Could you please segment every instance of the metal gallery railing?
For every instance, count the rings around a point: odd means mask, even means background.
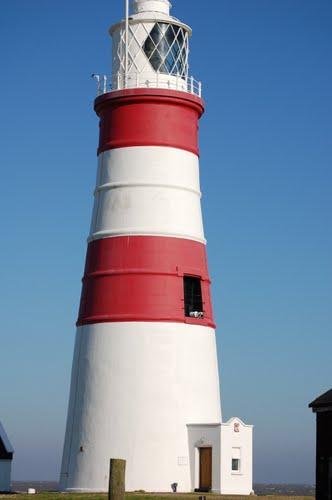
[[[131,73],[126,76],[122,73],[118,73],[115,77],[108,77],[107,75],[93,74],[92,77],[97,81],[97,96],[118,90],[134,88],[156,88],[176,90],[186,92],[202,98],[202,84],[191,76],[185,79],[175,75],[169,75],[162,73],[151,73]]]

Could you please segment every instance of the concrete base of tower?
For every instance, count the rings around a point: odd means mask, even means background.
[[[178,491],[191,491],[194,487],[191,475],[189,456],[189,438],[187,424],[196,423],[221,424],[220,396],[215,335],[214,330],[208,327],[173,323],[130,322],[126,323],[103,323],[78,327],[75,348],[67,426],[60,484],[61,490],[82,491],[108,491],[109,458],[121,458],[127,461],[126,490],[171,491],[171,484],[178,483]]]

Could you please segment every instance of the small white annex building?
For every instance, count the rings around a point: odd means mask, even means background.
[[[0,421],[0,492],[7,492],[11,491],[11,468],[14,450],[13,449],[6,433]]]
[[[233,417],[227,423],[205,424],[194,424],[188,425],[188,431],[190,455],[190,469],[193,475],[192,480],[196,491],[210,491],[223,494],[240,494],[247,495],[252,492],[252,442],[253,426],[244,424],[239,418]]]

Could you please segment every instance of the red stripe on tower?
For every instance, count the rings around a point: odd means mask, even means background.
[[[102,322],[129,321],[163,321],[188,323],[214,327],[210,295],[210,280],[208,274],[205,245],[193,241],[175,238],[132,236],[102,239],[91,242],[88,247],[78,325]],[[186,316],[184,298],[184,276],[198,277],[201,283],[203,310],[203,317],[197,319]]]
[[[138,146],[166,146],[186,150],[198,155],[199,151],[198,140],[198,122],[204,110],[203,100],[196,96],[178,91],[159,89],[131,89],[104,94],[95,100],[95,110],[100,119],[100,138],[98,152],[99,153],[115,148]]]

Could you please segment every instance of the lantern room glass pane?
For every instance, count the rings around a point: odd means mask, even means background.
[[[187,49],[188,51],[186,32],[180,26],[164,23],[156,23],[152,29],[145,42],[143,48],[146,55],[150,63],[155,71],[171,75],[177,75],[185,78],[187,74]]]

